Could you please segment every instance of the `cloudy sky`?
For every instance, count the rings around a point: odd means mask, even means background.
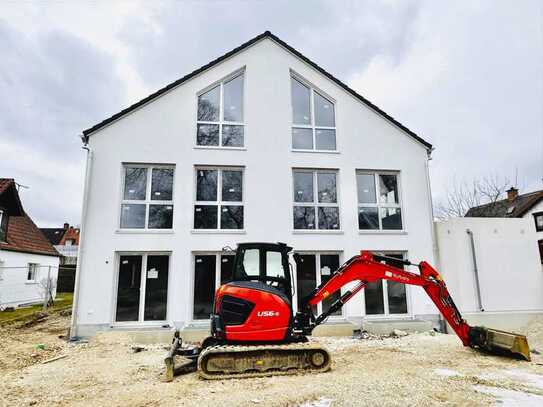
[[[78,224],[80,216],[84,155],[78,135],[81,131],[266,30],[270,30],[436,146],[431,167],[432,186],[435,200],[440,200],[452,182],[487,176],[515,178],[522,191],[543,189],[543,1],[434,1],[281,2],[140,2],[136,1],[24,2],[0,1],[0,177],[12,177],[30,188],[20,190],[27,210],[39,226],[59,226],[65,221]]]

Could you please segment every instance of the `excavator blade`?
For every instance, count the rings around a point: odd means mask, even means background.
[[[472,347],[481,349],[489,353],[513,358],[522,359],[529,361],[531,360],[530,354],[530,350],[526,336],[505,331],[481,327],[471,327],[469,335],[470,337],[470,346]]]

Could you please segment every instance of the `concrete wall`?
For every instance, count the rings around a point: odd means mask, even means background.
[[[0,308],[17,306],[21,304],[36,303],[43,301],[45,291],[40,283],[42,280],[47,278],[48,271],[48,267],[51,266],[51,278],[56,282],[59,263],[59,258],[57,257],[0,250]],[[36,280],[32,282],[27,281],[28,267],[28,263],[36,263],[40,265]],[[56,296],[56,289],[54,293]]]
[[[468,321],[474,324],[485,324],[500,329],[513,329],[522,326],[535,315],[543,312],[543,273],[535,240],[535,230],[532,219],[472,218],[457,218],[444,222],[436,222],[436,234],[439,251],[439,268],[458,307]],[[478,309],[475,277],[468,230],[473,232],[476,257],[480,284],[481,300],[484,312]]]
[[[411,258],[433,261],[431,208],[427,176],[427,153],[423,146],[271,40],[266,39],[193,79],[151,103],[90,136],[89,144],[93,158],[89,187],[86,192],[88,211],[82,230],[81,273],[77,319],[80,326],[97,327],[113,324],[113,308],[116,292],[116,253],[120,251],[152,251],[171,252],[168,303],[168,321],[179,326],[191,321],[193,273],[192,252],[197,251],[216,251],[243,241],[284,241],[298,250],[325,251],[342,251],[344,260],[364,249],[406,251]],[[175,165],[173,230],[162,233],[151,232],[127,233],[117,228],[120,209],[122,164],[126,163],[166,163]],[[192,222],[195,176],[194,165],[245,166],[245,231],[207,233],[193,230]],[[245,148],[240,150],[195,147],[197,104],[197,93],[217,81],[245,66]],[[295,152],[291,151],[291,104],[290,81],[291,69],[335,101],[338,153]],[[337,169],[341,227],[340,231],[292,231],[292,171],[293,167]],[[356,169],[400,170],[404,231],[364,233],[358,232]],[[415,288],[409,291],[410,315],[436,314],[435,308],[422,291]],[[343,315],[357,317],[364,315],[363,294],[349,303]]]

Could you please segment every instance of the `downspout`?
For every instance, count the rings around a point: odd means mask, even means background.
[[[435,263],[439,265],[439,254],[436,237],[434,223],[433,201],[432,200],[431,183],[430,176],[429,163],[432,159],[431,155],[434,149],[433,147],[427,150],[427,158],[425,161],[426,179],[428,194],[427,200],[430,217],[429,223],[431,235],[432,249],[433,254]],[[446,332],[446,325],[445,321],[439,312],[439,328],[441,332]]]
[[[477,263],[476,256],[473,232],[469,229],[465,229],[470,239],[470,245],[472,258],[474,275],[475,279],[476,286],[476,290],[478,305],[479,310],[483,313],[484,309],[482,304],[482,300],[480,286],[480,282]]]
[[[92,169],[93,155],[93,151],[88,146],[88,140],[83,136],[81,136],[84,143],[83,149],[87,151],[86,160],[86,164],[84,184],[83,199],[79,241],[77,262],[75,280],[72,314],[69,336],[71,340],[76,340],[78,336],[77,328],[78,316],[79,296],[81,273],[81,267],[84,254],[84,245],[85,241],[84,234],[86,230],[86,224],[88,203],[90,192],[90,178]]]

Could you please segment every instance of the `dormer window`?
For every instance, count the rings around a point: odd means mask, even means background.
[[[199,146],[235,148],[239,148],[244,147],[244,117],[243,107],[244,75],[243,72],[228,78],[198,95],[197,139],[195,143]]]
[[[291,77],[292,113],[292,149],[296,151],[337,151],[336,140],[335,107],[333,102],[297,77]]]
[[[7,213],[0,209],[0,242],[6,242],[7,240],[7,235],[8,217]]]

